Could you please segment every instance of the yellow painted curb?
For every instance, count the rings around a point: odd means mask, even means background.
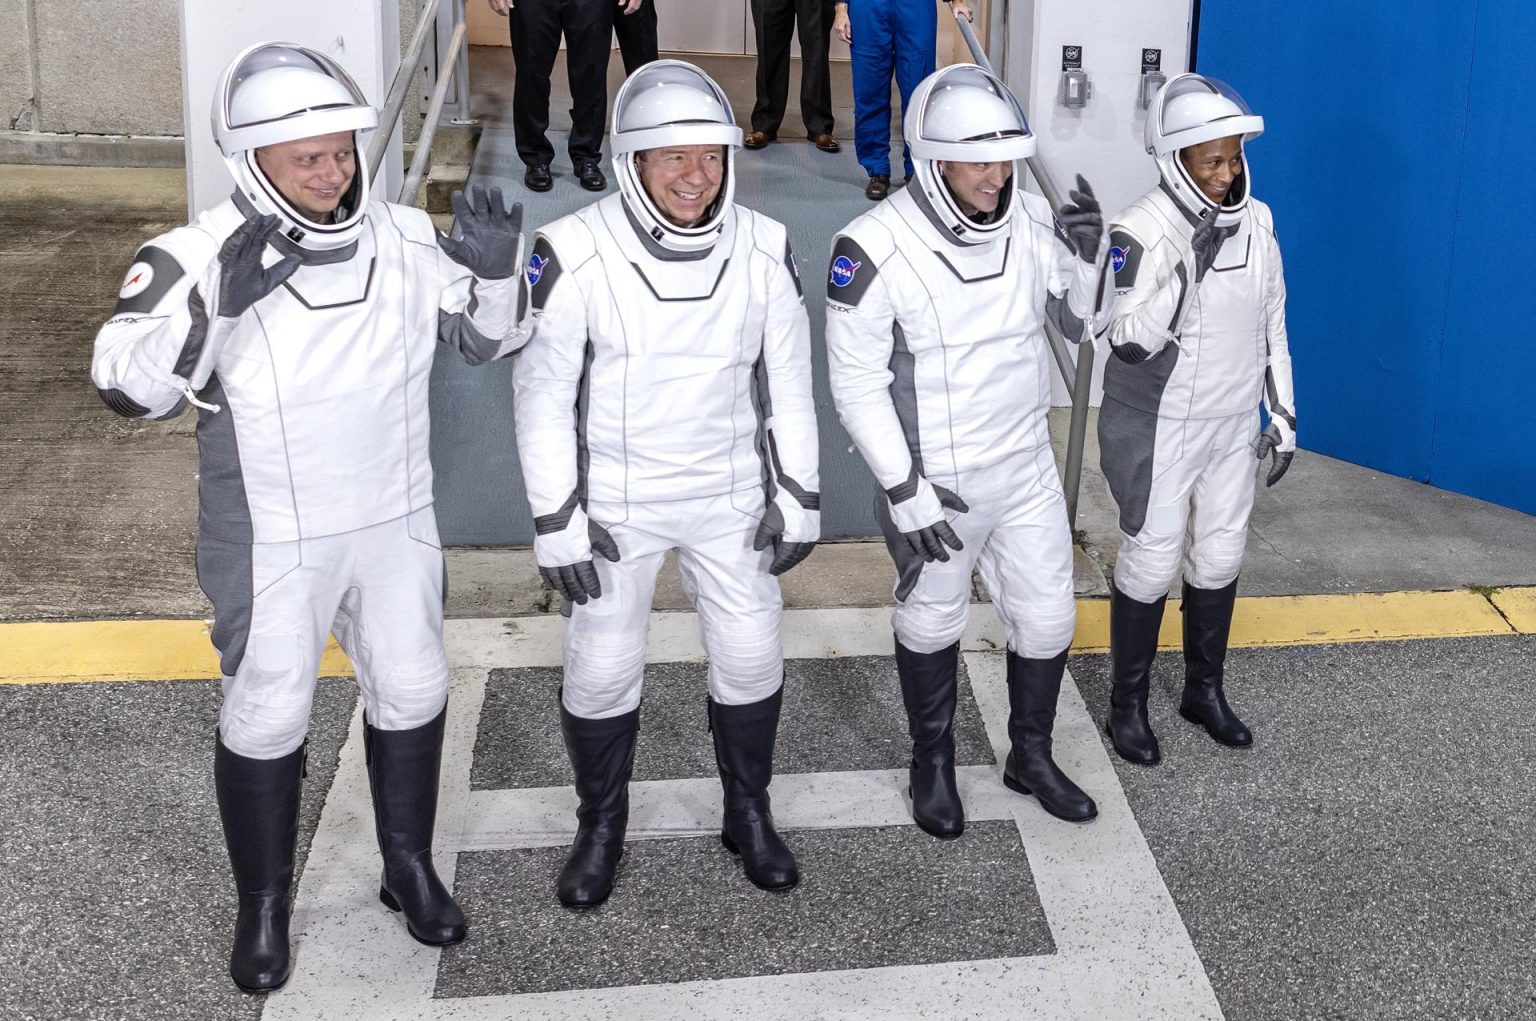
[[[1345,642],[1498,635],[1515,633],[1510,624],[1483,596],[1469,590],[1441,592],[1409,592],[1239,598],[1235,607],[1230,647],[1288,646]],[[1085,653],[1109,651],[1109,603],[1103,600],[1079,601],[1077,628],[1072,651]],[[1168,601],[1158,642],[1161,648],[1180,648],[1182,623],[1177,599]],[[1528,607],[1536,626],[1536,590],[1522,590],[1533,593]]]
[[[1536,587],[1516,587],[1498,589],[1491,595],[1491,601],[1507,619],[1513,628],[1521,634],[1536,634]]]
[[[151,620],[139,621],[52,622],[0,624],[0,684],[65,683],[103,681],[212,679],[220,676],[218,657],[209,638],[209,623],[198,620]],[[322,676],[352,675],[351,664],[332,639],[328,644],[319,671]]]
[[[1233,648],[1536,633],[1536,588],[1510,588],[1496,591],[1492,602],[1471,590],[1240,598],[1236,605],[1230,644]],[[72,683],[102,681],[211,679],[219,677],[218,659],[209,639],[207,622],[195,620],[0,623],[0,684]],[[1109,603],[1103,599],[1079,600],[1074,652],[1107,652]],[[1176,600],[1170,600],[1164,615],[1159,646],[1179,648],[1181,621]],[[351,664],[332,639],[326,650],[318,673],[325,676],[352,675]]]

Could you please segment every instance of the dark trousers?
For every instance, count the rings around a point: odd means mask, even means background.
[[[800,99],[801,112],[808,134],[813,136],[833,131],[828,55],[832,5],[830,0],[752,0],[751,6],[758,56],[756,84],[756,102],[751,115],[751,129],[775,136],[785,113],[788,94],[791,40],[798,29],[802,61]]]
[[[658,40],[657,17],[654,0],[642,0],[641,6],[629,15],[622,14],[615,3],[614,30],[619,45],[626,77],[642,66],[658,59]]]
[[[606,78],[613,24],[613,0],[526,0],[513,6],[509,20],[516,70],[513,99],[513,122],[517,152],[526,165],[551,163],[555,152],[546,135],[549,123],[550,78],[559,49],[561,34],[565,35],[569,82],[573,103],[568,150],[573,163],[600,162],[607,101]]]

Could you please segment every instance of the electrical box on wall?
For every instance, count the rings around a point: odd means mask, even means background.
[[[1062,50],[1062,74],[1061,105],[1070,109],[1080,109],[1086,106],[1091,94],[1091,82],[1083,68],[1083,48],[1079,45],[1063,45]]]

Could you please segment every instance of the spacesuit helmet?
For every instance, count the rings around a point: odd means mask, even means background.
[[[1221,203],[1214,202],[1201,191],[1178,156],[1182,149],[1234,135],[1240,139],[1240,147],[1263,132],[1264,122],[1227,83],[1190,72],[1176,76],[1160,89],[1148,112],[1144,129],[1146,151],[1155,157],[1162,180],[1177,201],[1192,214],[1203,217],[1214,211],[1219,226],[1236,223],[1247,206],[1251,192],[1251,176],[1244,148],[1241,171]]]
[[[362,230],[369,194],[369,172],[361,152],[363,134],[377,127],[379,117],[348,73],[329,56],[293,43],[272,42],[255,45],[239,53],[224,70],[213,99],[212,122],[214,137],[240,192],[259,214],[277,214],[282,235],[310,250],[333,250],[354,242]],[[354,176],[330,223],[315,222],[286,198],[258,164],[256,151],[265,146],[344,131],[352,132],[359,151]]]
[[[1012,214],[1016,166],[1002,190],[996,212],[984,223],[977,223],[960,208],[939,167],[939,162],[1010,163],[1033,156],[1037,144],[1018,99],[996,75],[974,64],[954,64],[941,69],[921,81],[907,105],[903,128],[914,164],[916,182],[931,209],[940,217],[945,234],[960,244],[977,245],[1004,234]]]
[[[681,252],[695,252],[709,249],[721,235],[734,193],[733,157],[742,140],[742,132],[735,122],[729,99],[719,85],[698,67],[682,61],[669,59],[650,62],[628,77],[614,98],[610,139],[615,175],[626,207],[645,232],[664,248]],[[725,148],[724,172],[720,190],[700,221],[691,226],[681,226],[668,219],[644,185],[635,164],[636,155],[646,150],[684,145],[719,145]]]

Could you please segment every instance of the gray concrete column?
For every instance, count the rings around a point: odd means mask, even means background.
[[[257,42],[280,40],[306,45],[330,55],[350,72],[374,106],[381,106],[400,60],[399,0],[228,0],[216,4],[203,0],[179,0],[189,215],[194,215],[224,200],[233,184],[212,137],[210,111],[219,74],[238,51]],[[393,196],[402,178],[400,140],[394,139],[381,174],[385,194]],[[392,131],[394,125],[381,125],[379,130]]]

